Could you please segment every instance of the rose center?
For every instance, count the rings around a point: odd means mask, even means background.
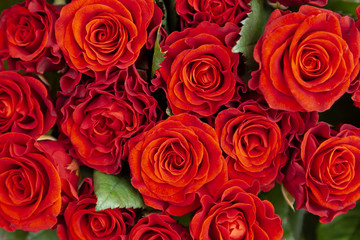
[[[301,76],[305,81],[309,81],[321,76],[326,70],[328,66],[328,62],[325,56],[328,55],[322,51],[325,51],[322,49],[318,49],[310,46],[308,47],[304,47],[303,51],[301,53],[301,58],[299,63],[300,65],[300,72]]]
[[[19,46],[26,46],[31,43],[31,40],[34,39],[35,34],[29,19],[27,18],[29,17],[21,16],[17,19],[17,25],[10,28],[13,33],[10,33],[9,34],[14,36],[14,43]]]
[[[188,71],[186,75],[188,75],[190,80],[190,82],[192,89],[196,89],[199,91],[203,92],[207,92],[211,89],[215,89],[219,86],[221,77],[220,76],[219,72],[216,68],[213,63],[213,59],[209,58],[206,58],[202,59],[197,59],[191,63]]]
[[[325,157],[329,162],[325,169],[325,173],[326,179],[330,182],[331,186],[338,189],[342,189],[348,186],[354,177],[354,167],[355,157],[352,152],[347,149],[342,147],[338,147],[326,155]]]
[[[266,142],[262,137],[262,136],[254,134],[248,134],[250,135],[245,135],[245,136],[241,138],[241,145],[245,152],[251,157],[256,157],[261,156],[264,152],[266,148]]]
[[[5,184],[7,187],[9,195],[8,195],[11,200],[16,204],[21,204],[24,202],[30,201],[32,198],[31,194],[34,190],[27,180],[26,174],[24,175],[22,171],[18,169],[13,169],[15,170],[10,171],[6,179],[5,180]]]
[[[170,172],[174,173],[179,172],[183,169],[185,161],[183,157],[182,158],[183,152],[182,154],[181,146],[177,143],[173,143],[168,146],[168,150],[166,151],[166,155],[164,163],[163,168]]]
[[[224,12],[226,8],[226,4],[224,2],[220,1],[210,1],[208,9],[208,13],[209,11],[213,16],[217,16],[221,15]]]
[[[104,216],[91,215],[89,220],[91,228],[96,237],[103,237],[109,235],[109,231],[108,226],[111,226],[111,224],[108,218]]]
[[[242,220],[238,219],[236,219],[236,220],[231,223],[230,222],[229,229],[229,235],[231,239],[243,239],[246,233],[246,225]]]
[[[0,97],[0,118],[8,118],[12,113],[13,112],[12,109],[11,105],[9,101],[3,97]]]
[[[113,16],[103,13],[105,14],[94,17],[87,25],[86,28],[86,36],[85,38],[89,44],[88,43],[88,47],[95,53],[102,54],[111,54],[109,55],[117,54],[121,55],[124,51],[126,44],[129,40],[128,32],[120,21],[119,21]],[[93,56],[101,59],[98,60],[105,60],[104,56]],[[89,56],[91,56],[89,51]]]
[[[217,221],[220,229],[223,229],[227,231],[229,235],[229,239],[232,240],[240,240],[245,238],[247,231],[247,225],[243,218],[244,218],[242,213],[237,211],[228,211],[230,212],[220,214],[217,218]]]
[[[105,141],[110,137],[113,135],[113,130],[110,128],[109,127],[113,122],[113,120],[112,119],[102,115],[98,115],[94,117],[94,122],[93,133],[94,133],[93,137],[96,138],[101,141]],[[103,139],[104,138],[105,138],[107,139]]]

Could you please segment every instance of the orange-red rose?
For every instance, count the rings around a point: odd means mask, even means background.
[[[133,186],[139,190],[143,197],[146,205],[162,210],[172,215],[183,215],[190,212],[199,207],[199,195],[214,191],[218,186],[223,184],[227,180],[226,169],[226,165],[221,150],[217,141],[217,137],[214,129],[207,124],[203,123],[195,116],[188,114],[180,114],[172,116],[158,124],[131,142],[129,158],[129,163],[132,176],[131,182]]]
[[[232,53],[231,49],[235,42],[234,40],[238,37],[239,30],[236,25],[229,23],[222,28],[213,23],[203,22],[195,28],[188,28],[180,32],[174,32],[166,38],[162,51],[166,52],[165,57],[158,72],[158,78],[152,82],[156,87],[160,87],[165,90],[169,106],[174,114],[187,112],[202,116],[210,116],[217,112],[221,106],[225,105],[233,99],[240,100],[239,92],[245,90],[244,85],[238,74],[239,55]]]
[[[92,179],[88,178],[85,178],[81,186],[79,199],[76,201],[70,202],[57,226],[57,234],[60,240],[79,240],[86,239],[91,240],[100,239],[123,240],[127,239],[127,235],[131,227],[134,223],[135,217],[135,212],[131,209],[123,209],[117,208],[98,211],[95,210],[97,199],[93,191]]]
[[[122,167],[122,162],[126,159],[128,154],[127,141],[137,134],[152,126],[157,120],[157,102],[149,93],[146,83],[133,68],[118,71],[116,81],[104,83],[93,82],[88,84],[78,84],[71,96],[65,95],[58,98],[57,104],[60,109],[58,124],[61,133],[60,138],[67,146],[72,156],[77,159],[83,164],[108,174],[115,174],[120,172]]]
[[[77,194],[79,175],[79,167],[77,161],[71,157],[66,151],[63,145],[57,141],[49,140],[40,140],[38,143],[50,157],[48,158],[51,159],[59,174],[61,182],[61,198],[62,202],[61,209],[61,214],[66,208],[69,202],[73,201],[78,200],[78,194]]]
[[[283,154],[284,146],[284,139],[280,129],[276,122],[272,120],[260,106],[257,102],[243,103],[239,109],[231,108],[221,111],[217,116],[215,120],[215,129],[219,138],[220,146],[227,155],[228,173],[230,179],[241,179],[252,185],[257,180],[260,184],[262,189],[266,191],[272,189],[279,170],[285,163],[285,159]]]
[[[132,228],[127,239],[136,240],[160,239],[183,240],[192,240],[189,234],[185,228],[174,220],[174,219],[167,215],[162,215],[153,213],[140,219]]]
[[[319,222],[330,222],[334,217],[347,211],[355,206],[356,202],[360,197],[360,130],[354,126],[348,125],[343,125],[338,132],[331,129],[328,124],[322,122],[307,131],[301,144],[301,149],[300,156],[290,163],[285,174],[284,184],[287,189],[295,198],[297,208],[304,208],[308,211],[321,217]]]
[[[21,132],[32,136],[36,138],[50,130],[50,129],[55,123],[56,119],[56,115],[52,101],[50,100],[46,86],[38,79],[28,76],[23,76],[15,72],[7,71],[2,71],[0,74],[0,133],[11,132]]]
[[[21,69],[30,72],[44,73],[46,71],[50,71],[57,70],[64,67],[64,63],[61,51],[55,40],[55,33],[54,28],[55,22],[59,15],[59,11],[52,5],[43,0],[26,0],[25,2],[17,4],[8,9],[2,10],[0,22],[0,57],[2,64],[6,59],[9,69],[16,70]]]
[[[249,82],[249,88],[259,90],[263,95],[271,108],[293,111],[324,111],[330,108],[334,102],[342,96],[349,88],[359,71],[360,34],[356,27],[353,19],[347,16],[342,17],[332,11],[305,5],[300,7],[299,12],[283,12],[276,9],[270,16],[263,35],[256,44],[254,52],[254,58],[259,64],[259,70],[252,73],[252,78]]]
[[[281,218],[274,213],[274,208],[270,202],[266,200],[262,201],[254,194],[243,189],[244,184],[238,180],[233,180],[228,182],[218,189],[218,192],[214,199],[207,195],[202,197],[201,202],[201,209],[195,214],[190,223],[190,233],[194,240],[217,239],[261,239],[278,240],[282,239],[283,232]]]
[[[221,26],[225,25],[228,21],[239,25],[241,21],[246,17],[250,10],[249,0],[183,0],[175,0],[175,5],[178,16],[179,15],[182,28],[189,27],[194,27],[203,21],[209,21],[217,24]]]
[[[141,48],[146,44],[147,38],[147,29],[153,17],[155,7],[157,7],[153,0],[73,0],[62,8],[59,19],[56,21],[55,28],[56,39],[60,47],[63,52],[69,66],[83,73],[93,75],[93,71],[104,71],[110,67],[115,66],[122,68],[126,68],[135,62],[139,55]]]
[[[0,136],[0,226],[8,231],[13,231],[17,229],[36,232],[43,229],[48,229],[52,227],[56,224],[58,215],[61,209],[61,179],[54,163],[54,159],[49,155],[45,151],[34,139],[27,135],[20,133],[6,133]]]

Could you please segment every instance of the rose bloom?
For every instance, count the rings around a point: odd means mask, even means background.
[[[194,240],[217,239],[261,239],[278,240],[282,239],[283,231],[281,218],[275,214],[273,205],[267,200],[262,201],[252,192],[245,191],[243,188],[244,184],[239,180],[231,180],[218,189],[218,193],[214,199],[205,194],[201,199],[201,209],[196,212],[190,223],[190,233]]]
[[[57,234],[60,240],[104,239],[119,240],[127,239],[126,236],[134,223],[135,213],[132,209],[123,209],[117,208],[98,211],[95,210],[97,199],[93,191],[92,179],[86,177],[83,181],[80,191],[79,199],[76,201],[70,202],[68,206],[65,210],[62,218],[57,226]]]
[[[161,66],[158,71],[158,78],[152,81],[154,85],[163,89],[166,93],[168,104],[174,114],[187,112],[202,116],[208,116],[212,115],[218,111],[220,107],[226,104],[233,99],[241,99],[238,95],[239,87],[244,92],[245,86],[238,74],[239,55],[232,53],[231,48],[235,43],[235,40],[238,36],[238,26],[228,23],[223,28],[213,23],[203,22],[195,28],[188,28],[180,32],[174,32],[168,36],[163,44],[162,51],[166,52],[164,61],[160,64]]]
[[[237,109],[231,108],[221,111],[217,116],[215,120],[215,129],[219,139],[220,145],[227,156],[229,179],[241,179],[250,184],[258,180],[262,190],[267,191],[273,187],[280,168],[284,165],[286,160],[283,154],[285,140],[277,123],[271,119],[260,105],[255,102],[244,103]]]
[[[78,200],[78,195],[77,193],[79,177],[79,167],[76,160],[71,157],[66,151],[63,145],[56,141],[52,140],[43,140],[39,140],[38,143],[50,157],[53,161],[53,163],[57,170],[59,174],[61,182],[61,203],[62,201],[61,210],[61,215],[67,206],[69,202],[73,201]]]
[[[160,240],[191,240],[190,236],[186,229],[181,225],[177,223],[174,219],[167,215],[164,215],[152,213],[151,214],[140,219],[132,228],[129,234],[128,239],[135,240],[162,239]]]
[[[334,102],[346,92],[359,72],[359,60],[360,36],[353,19],[347,16],[342,17],[338,14],[331,11],[305,5],[300,7],[299,12],[283,12],[276,9],[270,16],[263,35],[256,44],[254,52],[254,58],[260,65],[259,69],[252,73],[252,78],[249,82],[249,87],[262,93],[271,108],[293,111],[324,111],[330,108]]]
[[[180,18],[180,22],[183,29],[190,27],[194,27],[200,23],[204,21],[209,21],[217,24],[223,27],[227,22],[231,22],[237,25],[246,17],[250,10],[249,0],[226,0],[228,1],[220,0],[175,0],[176,11]]]
[[[226,165],[220,148],[217,142],[217,137],[214,129],[207,124],[202,122],[195,116],[188,114],[174,115],[161,122],[143,134],[132,140],[129,144],[131,150],[129,154],[129,163],[132,176],[131,181],[132,185],[139,190],[143,197],[145,204],[151,207],[162,210],[167,213],[178,216],[184,215],[196,209],[199,205],[199,196],[206,193],[211,193],[215,190],[217,186],[221,185],[227,180],[226,169]]]
[[[300,156],[293,161],[287,169],[283,183],[286,188],[295,198],[297,209],[304,208],[311,213],[320,216],[320,223],[330,222],[336,216],[346,212],[355,206],[356,202],[360,197],[360,179],[359,175],[360,169],[360,130],[354,126],[348,125],[343,125],[338,132],[331,129],[328,124],[322,122],[310,129],[305,134],[301,146]]]
[[[104,71],[110,67],[115,66],[122,68],[126,68],[135,62],[139,55],[141,48],[146,44],[147,38],[147,29],[153,17],[154,8],[158,8],[153,0],[111,0],[107,1],[97,0],[73,0],[62,8],[60,16],[55,25],[56,35],[56,39],[60,47],[63,52],[69,66],[83,73],[93,75],[93,71]],[[161,11],[154,11],[157,13],[161,13]]]
[[[354,92],[351,98],[353,101],[355,106],[359,108],[360,108],[360,89],[358,89],[358,90]]]
[[[139,133],[154,125],[158,118],[157,111],[157,102],[150,94],[146,83],[139,75],[134,68],[120,70],[117,76],[119,78],[111,83],[100,83],[94,82],[87,84],[79,84],[71,96],[64,95],[58,98],[57,106],[60,110],[58,122],[59,129],[61,134],[59,138],[67,147],[74,158],[79,160],[82,164],[108,174],[116,174],[120,172],[123,162],[128,156],[127,140]]]
[[[21,132],[32,136],[36,138],[47,132],[55,124],[56,118],[56,113],[46,87],[40,80],[29,76],[23,76],[15,72],[9,71],[0,71],[0,133],[11,132]]]
[[[61,209],[61,179],[54,163],[54,159],[49,155],[46,152],[36,140],[27,135],[20,133],[5,133],[0,136],[0,213],[0,226],[8,231],[22,230],[36,232],[43,229],[48,229],[52,227],[56,224],[58,215]]]
[[[2,64],[6,59],[9,69],[14,70],[23,70],[29,72],[36,72],[42,74],[47,71],[51,71],[58,70],[64,67],[64,63],[61,51],[56,42],[55,38],[54,25],[59,13],[57,9],[53,5],[49,4],[44,0],[26,0],[26,1],[15,5],[2,11],[0,19],[0,57]]]
[[[288,163],[294,160],[298,155],[300,151],[299,147],[303,136],[306,131],[316,125],[319,119],[319,115],[318,112],[288,112],[286,111],[282,114],[281,119],[278,123],[281,130],[283,136],[286,140],[284,153],[287,158],[286,162]],[[283,172],[286,172],[287,164],[285,164],[278,174],[276,181],[282,183],[285,176]]]
[[[309,4],[321,7],[325,6],[327,4],[327,0],[267,0],[267,3],[273,7],[276,8],[285,9],[289,7],[296,6],[300,6],[305,4]]]

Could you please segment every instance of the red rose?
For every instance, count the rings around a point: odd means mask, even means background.
[[[48,229],[54,226],[57,221],[57,217],[60,212],[61,204],[61,180],[58,172],[53,162],[55,162],[36,141],[36,140],[27,135],[20,133],[5,133],[0,136],[0,198],[0,227],[4,228],[8,231],[13,231],[17,229],[36,232],[43,229]]]
[[[279,123],[279,125],[283,135],[287,137],[287,139],[291,141],[294,137],[298,138],[299,135],[303,135],[308,129],[314,126],[315,126],[319,119],[319,115],[318,112],[284,112]]]
[[[274,7],[275,8],[285,9],[292,6],[298,6],[306,4],[309,4],[321,7],[325,6],[327,4],[327,0],[267,0],[268,4]]]
[[[69,202],[73,201],[78,200],[78,196],[77,192],[79,176],[79,167],[75,159],[72,159],[59,142],[51,140],[42,140],[38,142],[38,143],[50,157],[59,174],[61,182],[61,190],[62,188],[61,197],[62,201],[61,214],[67,206]]]
[[[232,108],[221,111],[217,116],[215,120],[215,129],[219,138],[220,145],[223,150],[228,156],[228,173],[230,179],[241,179],[251,184],[255,181],[259,181],[262,190],[268,191],[273,187],[280,168],[285,164],[285,159],[283,154],[284,146],[284,139],[279,127],[256,102],[244,103],[239,109]]]
[[[94,239],[106,239],[117,240],[127,239],[126,236],[129,232],[130,226],[134,224],[135,212],[131,209],[122,209],[118,208],[112,209],[107,209],[99,211],[95,210],[97,199],[93,191],[92,181],[87,178],[83,184],[88,185],[81,187],[86,190],[80,190],[79,200],[70,202],[63,215],[63,219],[59,223],[57,227],[57,234],[60,240],[71,240]]]
[[[311,128],[315,126],[319,119],[319,115],[318,112],[283,112],[281,118],[281,119],[278,123],[282,132],[283,136],[286,140],[285,147],[284,151],[287,158],[287,163],[289,163],[296,160],[300,152],[299,148],[303,136],[306,131]],[[276,179],[278,182],[282,182],[285,176],[284,174],[285,170],[288,166],[287,164],[280,171]]]
[[[338,132],[331,130],[328,124],[322,122],[307,131],[301,144],[301,156],[291,163],[286,172],[284,181],[284,185],[289,192],[293,195],[296,201],[296,205],[298,209],[303,208],[312,213],[321,217],[319,222],[329,222],[336,216],[347,211],[355,206],[356,201],[360,198],[360,179],[359,175],[360,169],[360,130],[350,125],[343,125]]]
[[[279,216],[275,215],[274,208],[270,202],[265,200],[260,200],[255,194],[244,191],[242,187],[243,183],[237,180],[233,180],[228,182],[220,188],[214,200],[210,196],[204,195],[201,200],[201,209],[196,212],[190,223],[190,233],[194,240],[211,239],[267,239],[271,240],[282,239],[283,231],[282,226],[282,222]]]
[[[56,31],[56,39],[63,52],[69,66],[83,73],[93,75],[93,72],[104,71],[110,67],[115,66],[122,68],[128,67],[136,61],[142,47],[146,44],[147,38],[147,29],[153,17],[155,7],[157,7],[153,0],[111,0],[107,1],[99,0],[74,0],[62,8],[60,16],[55,25]]]
[[[0,110],[1,114],[0,119],[0,133],[10,132],[8,131],[25,133],[36,138],[44,134],[55,124],[56,118],[56,114],[52,103],[49,97],[46,86],[39,80],[29,76],[23,76],[15,72],[7,71],[2,71],[0,74]]]
[[[22,69],[28,72],[33,72],[42,73],[49,71],[57,70],[64,67],[64,63],[61,51],[56,42],[55,38],[54,25],[59,13],[53,5],[49,4],[44,0],[26,0],[25,2],[17,4],[1,12],[0,27],[0,57],[2,64],[6,59],[9,69],[16,70]]]
[[[250,11],[250,6],[249,4],[250,0],[226,0],[228,1],[220,0],[175,0],[175,4],[176,10],[180,18],[180,22],[183,29],[187,27],[194,27],[203,21],[209,21],[217,24],[223,27],[227,22],[231,22],[237,25],[245,18]]]
[[[355,106],[359,108],[360,108],[360,89],[357,90],[353,93],[351,98],[353,101]]]
[[[184,240],[192,240],[189,234],[183,226],[177,223],[174,219],[169,216],[152,213],[149,215],[140,219],[132,228],[129,234],[128,238],[132,240],[138,240],[159,239]]]
[[[199,207],[198,195],[201,195],[210,191],[215,191],[217,185],[222,185],[226,180],[226,164],[222,156],[221,150],[217,142],[217,137],[215,131],[209,125],[202,122],[195,116],[188,114],[181,114],[172,116],[165,120],[159,123],[148,131],[141,135],[131,141],[129,159],[129,163],[132,176],[131,182],[134,187],[138,189],[144,198],[145,204],[154,208],[163,210],[172,215],[184,215]]]
[[[157,104],[155,99],[149,95],[149,91],[146,83],[133,68],[123,70],[119,70],[118,78],[116,82],[100,83],[94,82],[86,85],[82,84],[78,85],[71,96],[63,96],[68,99],[65,101],[60,97],[57,104],[60,109],[60,114],[58,124],[61,134],[60,139],[67,143],[70,150],[71,155],[82,163],[90,167],[109,174],[115,174],[120,172],[122,166],[122,162],[126,159],[128,153],[127,142],[132,137],[150,127],[157,121]]]
[[[283,12],[276,9],[270,16],[263,35],[256,44],[253,56],[260,66],[258,71],[252,73],[252,78],[249,82],[249,88],[260,90],[271,108],[293,111],[324,111],[330,108],[334,102],[346,92],[359,72],[360,34],[357,29],[353,19],[347,16],[343,17],[332,11],[305,5],[300,7],[299,12]]]
[[[245,91],[245,86],[237,74],[238,72],[239,55],[232,53],[231,48],[239,31],[237,26],[229,23],[222,27],[212,23],[207,22],[203,22],[195,28],[188,28],[181,32],[174,32],[167,37],[164,43],[162,50],[166,52],[165,57],[158,72],[158,79],[153,81],[155,86],[163,88],[166,93],[169,106],[174,114],[188,112],[203,116],[209,116],[217,112],[221,106],[225,105],[234,98],[239,99],[238,93],[240,87]]]

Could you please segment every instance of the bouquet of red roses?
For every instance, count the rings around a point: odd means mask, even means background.
[[[357,3],[343,0],[231,0],[79,0],[64,1],[26,0],[3,9],[0,19],[0,235],[2,239],[120,239],[125,240],[146,239],[215,239],[256,239],[354,239],[359,236],[360,208],[354,208],[360,197],[360,127],[358,122],[360,102],[360,23],[357,19],[360,13]]]

